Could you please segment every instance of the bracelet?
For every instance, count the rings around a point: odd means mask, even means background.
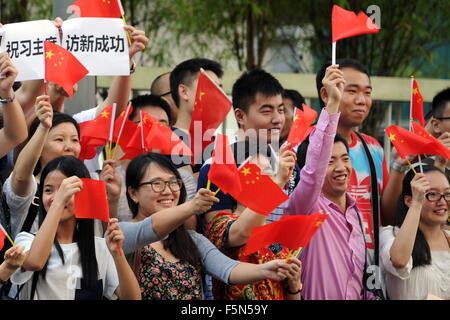
[[[286,286],[286,290],[289,294],[294,295],[300,293],[302,289],[302,285],[301,283],[299,288],[298,291],[294,292],[292,292],[290,291],[288,286]]]
[[[408,165],[402,166],[397,163],[394,161],[392,161],[391,166],[391,168],[399,172],[405,172],[409,167]]]
[[[13,92],[13,96],[9,99],[4,99],[0,97],[0,103],[3,104],[8,104],[13,102],[15,98],[15,92]]]
[[[133,64],[130,69],[130,74],[133,74],[136,70],[136,64],[133,60]]]

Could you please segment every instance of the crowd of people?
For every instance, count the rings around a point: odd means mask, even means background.
[[[316,81],[320,110],[312,131],[301,144],[295,146],[286,142],[293,120],[295,106],[301,110],[305,100],[297,90],[284,88],[274,76],[263,70],[244,71],[233,85],[231,94],[233,111],[238,128],[230,143],[238,167],[249,157],[290,198],[266,216],[254,211],[209,183],[213,143],[207,147],[200,162],[193,165],[189,156],[176,163],[156,149],[131,159],[121,159],[124,154],[119,146],[116,158],[103,160],[104,147],[97,148],[97,154],[92,160],[80,161],[80,123],[92,120],[113,102],[117,105],[116,118],[127,108],[135,67],[134,56],[146,47],[148,39],[143,31],[127,26],[131,43],[129,49],[130,75],[114,77],[106,99],[98,105],[71,116],[64,111],[64,102],[68,95],[61,86],[50,82],[44,95],[44,80],[15,81],[18,73],[7,52],[0,54],[0,95],[2,122],[0,133],[0,167],[2,199],[0,222],[15,244],[5,241],[0,258],[0,290],[2,299],[69,300],[99,299],[152,300],[341,300],[450,298],[450,243],[449,212],[450,192],[448,159],[441,156],[415,155],[403,160],[393,148],[392,159],[386,159],[383,148],[376,138],[357,131],[367,117],[372,106],[372,86],[369,71],[356,59],[341,59],[334,65],[328,62],[317,72]],[[198,78],[202,68],[220,88],[223,71],[220,62],[202,58],[193,58],[182,62],[149,83],[149,93],[133,97],[129,120],[139,124],[139,111],[143,111],[170,128],[189,146],[189,131],[195,103]],[[277,221],[284,215],[309,215],[318,212],[329,215],[306,247],[296,256],[291,249],[274,242],[247,256],[243,251],[253,228]],[[82,190],[85,178],[105,180],[110,221],[75,218],[74,195]],[[435,94],[425,129],[450,149],[450,87]],[[55,27],[61,27],[63,20],[55,19]]]

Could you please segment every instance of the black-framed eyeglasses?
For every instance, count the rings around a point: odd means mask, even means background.
[[[144,185],[151,185],[152,188],[154,192],[159,193],[164,191],[167,185],[168,187],[169,185],[170,190],[174,192],[180,191],[182,184],[182,180],[177,178],[175,179],[171,179],[167,181],[161,180],[163,179],[158,179],[146,182],[142,182],[137,186],[140,187]]]
[[[162,97],[166,95],[171,94],[171,91],[167,91],[169,92],[164,93],[158,96],[161,97]]]
[[[436,117],[436,119],[441,120],[450,120],[450,117]]]
[[[436,202],[440,200],[442,198],[444,198],[445,201],[450,202],[450,192],[444,193],[443,194],[434,192],[430,192],[430,193],[425,194],[426,199],[431,202]]]

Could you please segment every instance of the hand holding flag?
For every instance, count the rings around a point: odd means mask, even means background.
[[[4,245],[4,241],[5,237],[9,240],[12,245],[13,246],[14,246],[14,242],[13,241],[3,226],[0,223],[0,250],[2,249]]]
[[[44,80],[53,82],[62,86],[71,99],[73,95],[73,86],[86,76],[89,72],[83,65],[71,52],[56,44],[48,41],[44,41],[45,60],[45,67]]]
[[[303,111],[295,106],[294,115],[292,124],[287,140],[287,142],[295,146],[301,143],[307,136],[310,132],[311,125],[317,117],[317,112],[313,109],[309,107],[305,104],[302,103]]]

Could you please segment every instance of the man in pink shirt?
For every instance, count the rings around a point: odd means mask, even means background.
[[[365,261],[365,243],[360,221],[359,211],[355,199],[346,193],[352,169],[348,146],[346,140],[335,133],[340,118],[339,105],[342,98],[345,81],[342,71],[335,66],[329,66],[322,82],[326,90],[325,107],[320,114],[316,127],[307,140],[299,147],[298,156],[301,168],[300,181],[291,195],[284,212],[289,215],[308,214],[319,212],[329,214],[327,218],[318,230],[300,256],[303,268],[302,277],[303,288],[301,293],[305,300],[354,300],[363,299],[363,277]]]

